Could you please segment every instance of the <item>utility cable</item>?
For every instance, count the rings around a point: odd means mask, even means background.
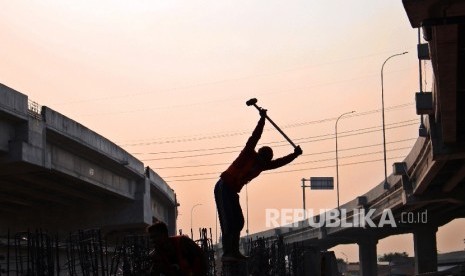
[[[211,173],[202,173],[190,174],[171,176],[166,176],[164,179],[189,177],[194,176],[210,175],[214,174],[216,175],[221,174],[217,172],[213,172]],[[315,160],[303,162],[298,162],[289,164],[286,166],[295,166],[299,165],[312,163],[319,162],[333,161],[335,159],[333,158],[329,158],[325,159]],[[358,157],[376,154],[383,153],[383,151],[376,151],[378,152],[373,152],[358,154],[348,156],[340,157],[340,159],[344,159]],[[411,148],[412,147],[406,147],[402,148],[398,148],[389,150],[387,151],[396,151],[403,150]]]
[[[175,169],[194,168],[201,167],[224,166],[231,164],[229,163],[213,163],[215,164],[209,164],[191,165],[177,166],[159,167],[155,167],[153,168],[159,170],[166,169]],[[362,146],[347,148],[337,150],[340,152],[358,149],[373,147],[382,145],[382,143],[377,143],[379,144],[373,144]],[[334,153],[335,151],[336,150],[332,150],[328,151],[324,151],[306,154],[301,155],[303,156],[312,156],[324,154]],[[389,142],[386,143],[388,144],[392,144],[404,142],[409,141],[415,140],[418,138],[409,138],[411,139],[406,139]]]
[[[267,175],[270,174],[274,174],[291,172],[306,171],[310,170],[323,169],[335,167],[335,165],[332,165],[328,166],[314,167],[299,169],[273,172],[263,173]],[[218,179],[218,177],[209,177],[205,178],[198,178],[188,179],[170,180],[167,182],[183,182],[194,181],[207,180]],[[339,166],[348,166],[367,163],[370,163],[382,161],[385,159],[372,159],[374,160],[370,160],[355,162],[347,163],[343,164],[339,164]],[[399,156],[395,157],[387,158],[389,160],[396,159],[405,158],[405,156]]]
[[[156,144],[167,144],[185,142],[191,142],[203,140],[207,140],[221,138],[226,138],[250,134],[249,130],[246,131],[225,132],[219,133],[214,133],[209,135],[205,135],[199,136],[199,135],[179,137],[173,137],[166,140],[157,141],[149,140],[145,142],[131,143],[122,143],[118,145],[122,147],[136,146],[140,146]],[[281,126],[282,129],[298,127],[314,124],[318,124],[326,122],[333,121],[337,119],[336,117],[332,118],[326,118],[319,120],[297,123],[293,124],[289,124]],[[345,117],[348,118],[369,115],[375,113],[381,112],[381,108],[369,111],[357,113]],[[402,104],[385,108],[385,111],[392,111],[390,110],[405,108],[405,107],[413,105],[413,103],[406,103]]]
[[[145,159],[141,159],[142,162],[149,161],[166,160],[182,158],[187,158],[207,156],[224,154],[238,152],[236,151],[223,151],[221,152],[207,153],[179,156],[175,156],[155,158]],[[311,143],[321,141],[333,139],[333,137],[324,138],[313,140],[307,140],[309,139],[313,139],[313,137],[309,137],[305,138],[301,138],[295,139],[293,140],[300,144],[304,144]],[[351,134],[341,135],[338,136],[341,138],[348,137],[358,135],[376,132],[381,130],[378,129],[374,129],[376,130],[368,130],[363,132]],[[413,125],[417,124],[415,123],[412,123],[403,125],[399,126],[385,128],[388,129],[392,129]],[[275,145],[275,147],[278,147],[287,146],[287,144],[284,144],[280,145]],[[283,143],[285,141],[280,141],[278,142],[271,142],[267,144],[279,143]],[[343,133],[354,132],[352,131],[348,131],[346,132],[341,132]]]

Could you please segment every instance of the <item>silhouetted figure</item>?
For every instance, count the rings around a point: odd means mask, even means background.
[[[256,153],[255,148],[263,132],[266,116],[266,110],[261,108],[260,113],[261,117],[251,136],[248,140],[244,148],[234,162],[230,165],[228,169],[221,174],[220,178],[215,187],[214,193],[222,232],[223,256],[222,261],[237,261],[247,258],[240,253],[239,248],[240,233],[244,226],[244,218],[239,200],[239,193],[243,186],[259,175],[263,171],[275,169],[285,165],[291,162],[302,153],[300,146],[295,147],[294,152],[283,157],[273,160],[273,150],[268,146],[261,147]]]
[[[150,252],[150,257],[152,262],[150,270],[150,275],[155,276],[159,276],[163,275],[168,276],[202,276],[207,275],[207,266],[205,254],[201,248],[192,240],[188,237],[183,235],[169,237],[166,224],[162,222],[157,222],[147,228],[154,251]]]

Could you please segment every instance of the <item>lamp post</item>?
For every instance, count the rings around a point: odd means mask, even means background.
[[[384,173],[385,175],[384,188],[388,190],[389,186],[387,179],[387,171],[386,152],[386,148],[385,127],[385,123],[384,102],[384,93],[383,76],[383,72],[384,66],[388,60],[396,56],[404,55],[405,54],[409,52],[402,52],[404,53],[395,54],[387,58],[382,65],[381,72],[381,84],[382,92],[381,90],[382,104],[382,120],[383,138],[383,142],[384,162]]]
[[[198,203],[200,204],[195,204],[191,209],[191,238],[193,238],[193,227],[192,229],[193,225],[193,211],[195,207],[202,205],[203,204]]]
[[[335,125],[335,135],[336,153],[336,177],[337,195],[337,209],[338,207],[339,217],[340,215],[340,209],[339,190],[339,181],[338,162],[338,136],[337,127],[339,119],[345,115],[354,113],[356,111],[351,111],[341,114],[337,119]]]

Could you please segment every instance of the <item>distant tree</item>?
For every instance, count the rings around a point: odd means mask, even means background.
[[[344,259],[340,258],[337,258],[336,261],[338,263],[342,263],[342,264],[346,263]]]
[[[408,257],[408,253],[404,252],[400,253],[399,252],[396,252],[392,253],[387,253],[380,257],[379,258],[378,260],[384,262],[390,262],[394,259],[396,258],[403,257],[403,258]]]

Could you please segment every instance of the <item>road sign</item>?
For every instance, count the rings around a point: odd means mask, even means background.
[[[310,180],[310,184],[311,182],[310,188],[313,190],[330,190],[334,189],[334,182],[333,177],[311,177]]]

